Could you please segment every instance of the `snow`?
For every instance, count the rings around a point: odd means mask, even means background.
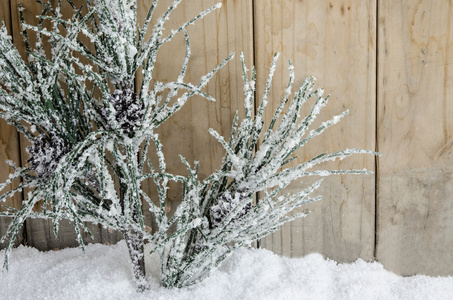
[[[241,249],[231,256],[209,278],[194,287],[181,289],[166,289],[159,286],[157,257],[147,258],[148,279],[151,289],[142,294],[136,293],[131,269],[128,262],[127,244],[123,241],[115,245],[108,246],[97,244],[87,245],[85,255],[77,248],[46,252],[40,252],[35,249],[21,246],[12,252],[9,271],[0,273],[0,299],[163,299],[167,300],[178,299],[314,299],[386,299],[437,300],[452,299],[453,291],[453,277],[440,277],[416,276],[403,278],[385,270],[380,263],[367,263],[360,259],[350,264],[339,264],[330,260],[326,260],[319,254],[311,254],[303,258],[285,258],[263,249]]]

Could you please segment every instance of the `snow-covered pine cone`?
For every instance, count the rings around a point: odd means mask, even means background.
[[[114,112],[114,116],[124,134],[128,135],[129,137],[133,137],[135,130],[140,127],[141,123],[145,110],[145,106],[143,102],[139,98],[137,94],[133,92],[130,88],[125,88],[123,89],[116,89],[109,97],[109,103],[113,106]],[[103,116],[107,118],[108,111],[104,108],[102,111]],[[107,124],[112,127],[112,124]]]
[[[46,178],[50,176],[55,170],[61,158],[70,151],[70,147],[66,144],[64,140],[55,134],[51,132],[46,134],[41,134],[32,141],[32,146],[27,147],[26,150],[29,155],[28,161],[31,165],[31,169],[35,171],[38,176],[42,178]]]
[[[211,227],[216,228],[233,209],[243,201],[248,201],[245,195],[239,192],[234,192],[234,195],[229,191],[224,191],[218,199],[217,203],[210,208],[210,213]],[[242,210],[238,212],[236,216],[230,221],[233,222],[245,215],[252,209],[252,204],[250,201]]]

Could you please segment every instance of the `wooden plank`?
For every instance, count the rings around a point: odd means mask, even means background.
[[[200,161],[200,167],[199,178],[205,178],[220,166],[224,151],[217,141],[208,134],[209,127],[217,130],[220,134],[228,136],[230,132],[233,118],[236,110],[243,112],[242,71],[239,58],[239,52],[243,51],[248,64],[253,65],[252,14],[252,0],[230,1],[223,0],[223,7],[213,12],[187,29],[190,39],[192,53],[186,75],[185,81],[197,84],[203,76],[215,67],[232,52],[236,52],[237,57],[216,74],[204,90],[218,100],[213,103],[199,97],[192,97],[180,111],[158,128],[158,133],[164,147],[168,171],[177,174],[187,174],[186,169],[180,161],[179,154],[183,155],[189,162]],[[153,75],[156,79],[164,81],[175,80],[179,73],[184,56],[185,45],[183,35],[179,34],[168,44],[161,48]],[[200,12],[220,1],[214,0],[188,0],[182,2],[171,15],[165,27],[168,32],[194,17]],[[171,185],[169,192],[169,211],[174,211],[181,199],[182,187],[178,185]],[[151,1],[145,0],[138,0],[139,21],[143,21],[149,9]],[[160,0],[153,16],[158,16],[171,4],[171,0]],[[153,188],[149,185],[147,192],[153,195]]]
[[[53,231],[53,225],[51,220],[33,219],[27,219],[26,227],[27,235],[27,245],[31,246],[42,251],[57,250],[69,247],[77,247],[79,246],[72,222],[65,220],[61,220],[59,224],[59,232],[56,238]],[[94,239],[91,238],[87,233],[83,233],[84,244],[93,243],[115,244],[123,238],[122,234],[116,231],[103,228],[101,225],[96,224],[86,223],[87,226],[93,235]]]
[[[453,153],[453,79],[451,60],[453,56],[453,44],[452,2],[447,0],[433,1],[426,0],[416,1],[403,0],[399,1],[379,1],[379,31],[378,130],[379,149],[384,155],[379,160],[379,177],[377,258],[387,269],[403,275],[412,275],[418,273],[429,275],[453,275],[453,262],[451,258],[453,251]]]
[[[0,4],[0,20],[3,20],[9,33],[11,33],[11,18],[10,1],[2,1]]]
[[[5,160],[10,160],[14,162],[18,165],[20,165],[19,149],[19,139],[18,134],[14,127],[7,124],[4,120],[0,120],[0,183],[6,181],[10,173],[14,173],[14,170],[6,164]],[[2,1],[0,4],[0,19],[4,21],[9,34],[12,34],[10,5],[9,1]],[[16,208],[20,208],[22,194],[18,193],[12,198],[7,200],[0,205],[7,205]],[[0,237],[5,234],[11,220],[10,218],[0,218]],[[16,179],[9,187],[2,191],[2,193],[6,192],[18,185],[20,181]],[[16,244],[22,243],[23,239],[23,234],[22,230],[16,240]],[[4,243],[0,245],[0,249],[6,246]],[[4,210],[1,207],[0,210]]]
[[[324,87],[327,93],[331,93],[330,103],[319,118],[323,121],[342,112],[346,107],[351,111],[349,116],[299,152],[299,163],[323,152],[352,148],[375,149],[375,33],[376,1],[354,1],[350,0],[332,1],[311,0],[307,1],[279,0],[255,1],[255,35],[258,97],[262,95],[273,52],[281,52],[281,58],[278,64],[271,96],[273,100],[271,107],[275,109],[287,84],[288,77],[287,62],[289,58],[293,61],[296,72],[295,86],[299,86],[307,75],[315,75],[318,79],[318,87]],[[338,261],[352,261],[358,258],[369,259],[373,258],[374,238],[374,175],[358,177],[354,176],[338,176],[327,179],[317,193],[325,198],[304,208],[313,212],[306,218],[289,224],[271,237],[262,240],[262,246],[292,257],[314,252],[319,252]],[[366,168],[374,171],[374,156],[355,156],[340,163],[336,162],[325,166],[334,169]],[[294,191],[299,190],[305,184],[299,183],[290,187]],[[267,111],[267,120],[271,119],[271,110]]]

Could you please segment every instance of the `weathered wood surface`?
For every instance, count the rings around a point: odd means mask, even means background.
[[[4,120],[0,120],[0,183],[6,181],[10,173],[15,172],[12,168],[6,164],[5,160],[10,160],[20,165],[19,137],[15,128],[7,124]],[[11,18],[10,5],[8,1],[1,1],[0,6],[0,20],[3,20],[9,33],[12,33],[11,24]],[[13,198],[7,199],[6,202],[0,202],[0,205],[7,205],[16,208],[20,208],[22,198],[21,194],[16,194]],[[11,220],[8,218],[0,218],[0,236],[4,235],[8,227]],[[19,184],[20,180],[17,180],[12,184],[1,192],[9,191]],[[23,234],[22,230],[19,234],[18,239],[16,239],[16,244],[22,243],[23,238]],[[4,247],[6,243],[0,243],[0,248]],[[0,210],[3,210],[1,206]]]
[[[187,174],[186,168],[181,162],[179,154],[185,157],[189,163],[200,161],[199,178],[205,178],[221,166],[221,160],[225,152],[220,144],[209,134],[208,129],[213,128],[222,135],[229,136],[234,115],[237,110],[243,113],[242,71],[238,53],[243,50],[245,58],[249,64],[253,64],[252,5],[252,0],[231,1],[223,0],[221,9],[216,10],[187,28],[191,47],[191,55],[185,80],[197,85],[201,77],[213,69],[233,51],[237,54],[235,59],[231,61],[214,76],[204,90],[215,98],[217,102],[210,102],[203,98],[195,96],[190,99],[182,109],[158,128],[158,133],[164,148],[168,171],[177,174]],[[166,81],[175,80],[179,74],[185,53],[184,35],[180,34],[168,44],[163,46],[159,53],[153,76],[158,80]],[[195,16],[200,12],[220,2],[216,0],[188,0],[182,2],[172,13],[165,27],[167,32],[178,27]],[[174,184],[169,191],[168,211],[174,211],[181,198],[182,186]],[[138,0],[139,23],[145,18],[152,1]],[[173,1],[169,0],[160,0],[153,16],[160,16],[163,9],[167,8]],[[154,193],[151,185],[147,192]]]
[[[272,97],[272,110],[277,107],[288,80],[288,58],[293,61],[296,73],[295,90],[308,75],[315,75],[318,80],[318,87],[324,87],[326,92],[332,94],[328,104],[319,118],[323,122],[349,108],[350,114],[344,120],[324,133],[321,137],[311,141],[299,154],[299,163],[326,151],[334,151],[351,148],[375,149],[375,33],[376,1],[306,1],[268,0],[255,2],[255,49],[258,78],[257,82],[258,96],[262,95],[273,53],[280,52],[281,56],[271,93]],[[277,253],[289,256],[299,256],[314,252],[320,252],[330,258],[340,261],[352,261],[358,258],[369,259],[373,258],[374,240],[374,175],[369,176],[343,176],[331,177],[325,181],[316,194],[322,195],[324,199],[306,207],[313,212],[304,219],[293,222],[283,227],[281,231],[263,239],[261,244]],[[365,168],[374,171],[374,156],[354,156],[344,161],[328,164],[326,168],[336,169]],[[303,182],[291,186],[295,190],[304,187]],[[267,119],[272,119],[272,111],[268,110]],[[308,103],[305,112],[314,103]]]
[[[453,55],[453,14],[451,1],[389,1],[379,1],[379,39],[378,114],[378,137],[379,151],[384,154],[379,160],[379,167],[377,242],[377,258],[388,269],[404,275],[419,273],[430,275],[453,275],[453,250],[453,117],[453,72],[451,66]]]

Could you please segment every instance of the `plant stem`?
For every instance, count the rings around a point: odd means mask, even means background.
[[[130,257],[132,264],[133,271],[137,285],[137,292],[143,292],[149,288],[146,282],[145,262],[144,257],[144,247],[143,234],[139,232],[134,231],[133,229],[129,229],[124,232],[124,236],[128,247]]]
[[[133,273],[137,284],[137,292],[143,292],[149,288],[146,281],[145,261],[144,256],[144,241],[143,234],[134,230],[134,229],[130,227],[122,231],[127,245],[132,266]],[[122,184],[120,184],[120,202],[122,207],[122,211],[124,212],[125,206],[125,193],[126,187]],[[135,206],[132,214],[132,218],[136,223],[138,221],[138,217],[136,208]],[[120,169],[119,171],[119,176],[124,176]]]

